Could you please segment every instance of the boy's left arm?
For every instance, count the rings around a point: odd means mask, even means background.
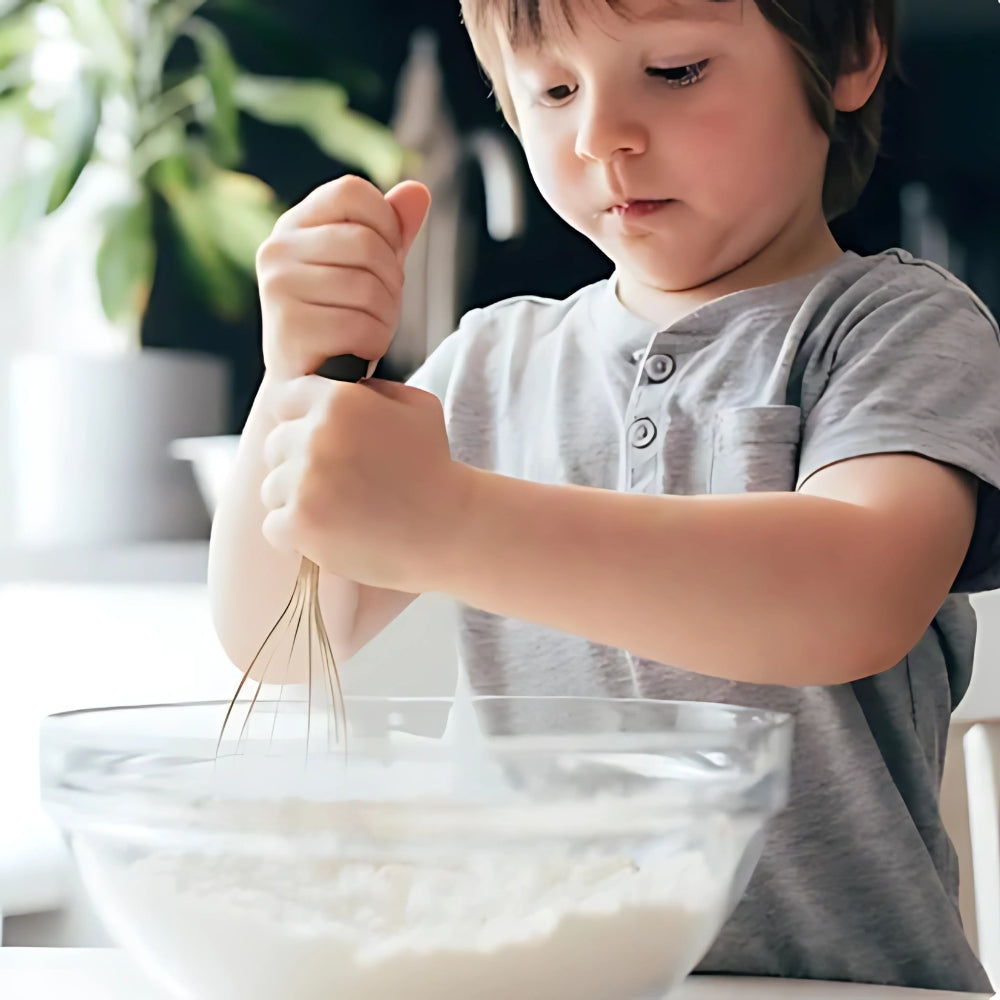
[[[792,685],[835,685],[880,672],[897,663],[917,642],[950,590],[970,545],[977,509],[977,480],[966,472],[911,454],[872,455],[839,462],[815,472],[798,492],[700,496],[638,495],[586,487],[538,484],[485,471],[451,460],[440,402],[433,395],[396,383],[333,384],[314,377],[293,385],[276,413],[282,422],[269,447],[273,469],[261,493],[271,511],[263,527],[272,544],[308,555],[327,570],[368,584],[414,592],[440,591],[489,612],[533,621],[684,669],[738,681]]]
[[[725,679],[765,684],[818,685],[845,683],[890,668],[914,646],[947,595],[968,550],[976,515],[976,481],[968,474],[914,455],[889,453],[844,461],[816,472],[799,492],[704,496],[647,496],[568,486],[541,485],[470,469],[471,496],[454,545],[433,568],[426,584],[487,611],[532,620],[652,659]]]

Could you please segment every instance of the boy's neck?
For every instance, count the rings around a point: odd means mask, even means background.
[[[781,240],[771,243],[743,264],[699,286],[681,290],[664,290],[645,282],[623,268],[618,271],[617,297],[630,312],[666,327],[676,322],[706,303],[744,289],[774,284],[816,271],[838,259],[843,253],[824,221],[822,229],[811,242],[797,246],[794,250],[780,246]]]

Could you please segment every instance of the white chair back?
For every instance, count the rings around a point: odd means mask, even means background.
[[[975,724],[966,734],[963,741],[967,781],[976,918],[980,959],[995,988],[1000,989],[1000,721]]]

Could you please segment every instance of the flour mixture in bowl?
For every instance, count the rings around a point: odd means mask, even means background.
[[[214,1000],[362,1000],[531,997],[535,1000],[650,1000],[664,996],[703,956],[741,893],[759,854],[762,830],[786,797],[791,722],[783,716],[730,707],[633,700],[486,697],[472,701],[484,741],[475,754],[462,753],[443,735],[452,705],[448,699],[347,699],[353,752],[304,767],[295,752],[214,763],[219,705],[187,705],[72,713],[47,720],[43,734],[45,800],[69,834],[84,882],[115,939],[176,996]]]

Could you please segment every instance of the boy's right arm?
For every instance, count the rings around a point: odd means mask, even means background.
[[[405,257],[426,214],[430,197],[424,186],[406,182],[384,197],[375,187],[357,178],[342,178],[318,189],[282,217],[258,254],[266,372],[241,437],[237,460],[215,513],[210,544],[208,582],[214,623],[223,648],[236,666],[245,669],[288,603],[301,562],[299,555],[279,552],[263,537],[262,526],[267,512],[259,496],[269,469],[264,455],[268,438],[277,425],[271,406],[274,391],[288,380],[314,373],[327,357],[351,354],[375,361],[387,351],[398,321]],[[320,602],[334,657],[339,663],[349,658],[394,619],[417,595],[360,585],[324,572],[320,576]]]
[[[274,381],[266,374],[241,437],[237,462],[218,505],[211,536],[208,580],[214,625],[226,653],[235,665],[245,670],[289,600],[300,564],[300,557],[279,552],[266,541],[261,530],[266,511],[260,499],[260,488],[267,471],[262,455],[264,442],[275,424],[268,407],[268,393],[273,391]],[[320,578],[321,609],[337,664],[347,660],[400,614],[417,595],[366,586],[323,572]]]

